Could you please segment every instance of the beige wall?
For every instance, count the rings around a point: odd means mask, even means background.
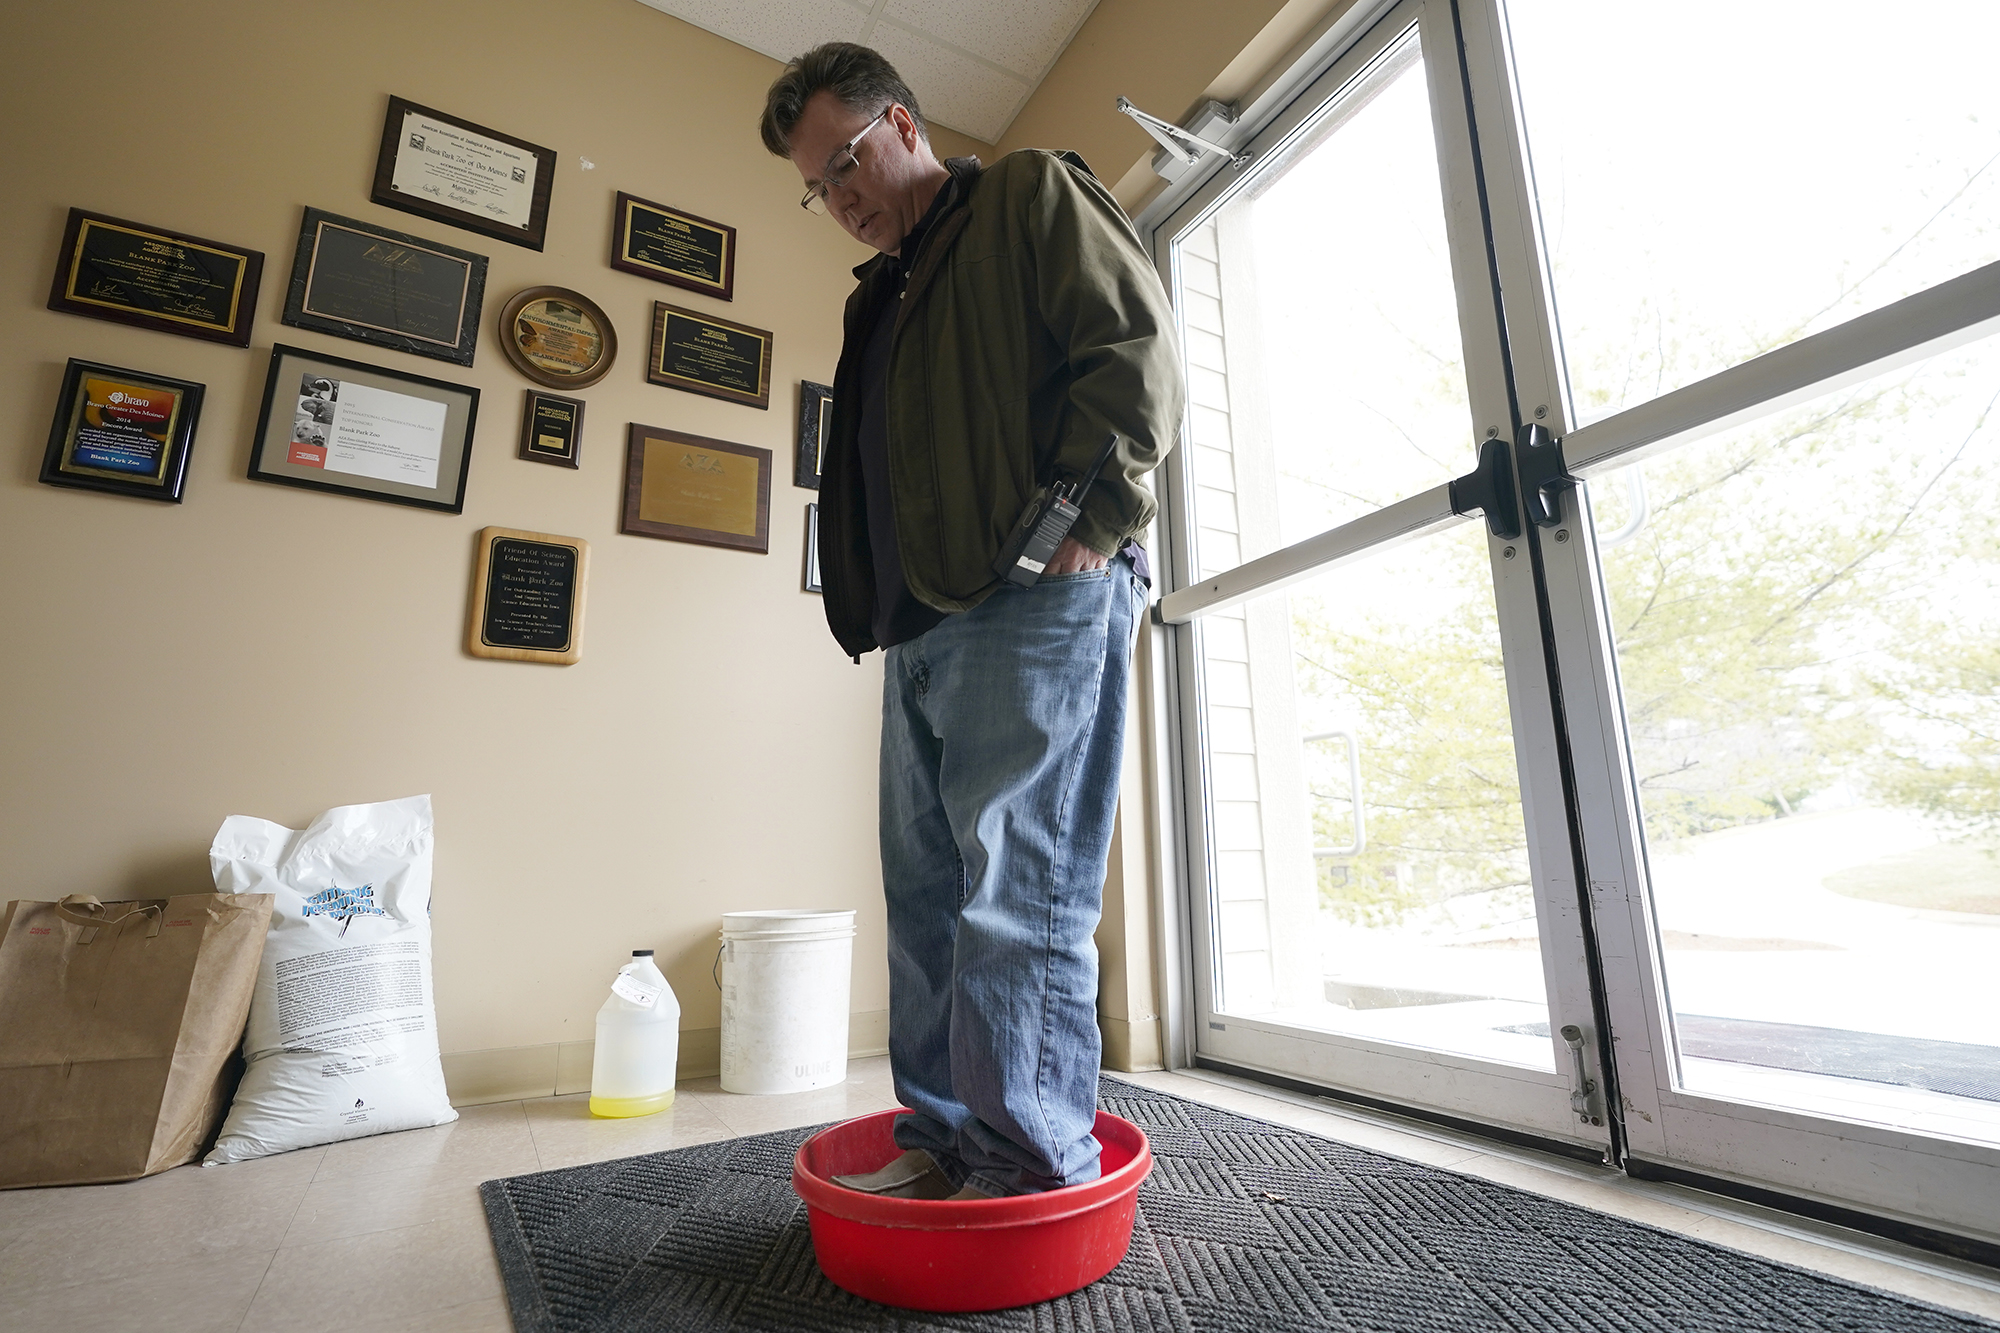
[[[539,1046],[587,1039],[611,973],[633,947],[654,947],[686,1010],[690,1054],[712,1066],[719,1003],[708,973],[721,911],[774,905],[860,908],[852,1006],[878,1046],[886,986],[873,801],[879,656],[853,667],[826,635],[819,599],[799,591],[806,491],[792,488],[789,453],[798,379],[830,380],[856,245],[796,207],[797,175],[761,150],[754,125],[773,62],[628,0],[331,1],[307,7],[223,0],[174,9],[117,0],[9,7],[0,265],[0,545],[8,572],[0,585],[0,897],[195,892],[209,885],[205,848],[223,816],[244,812],[298,825],[326,806],[431,792],[437,809],[436,978],[444,1050]],[[455,516],[253,482],[243,476],[273,340],[478,386],[483,392],[464,514]],[[489,255],[488,317],[470,369],[280,325],[301,208],[308,204]],[[73,205],[262,250],[267,260],[251,348],[242,350],[45,310],[65,211]],[[559,150],[547,249],[540,254],[368,203],[367,191],[390,92]],[[68,356],[199,381],[209,386],[183,506],[42,486],[35,479]],[[773,449],[772,551],[764,556],[617,534],[624,429],[633,420]],[[594,547],[582,662],[565,668],[472,659],[461,650],[475,531],[489,523],[576,535]],[[578,288],[607,309],[621,337],[619,364],[591,390],[580,471],[515,459],[524,381],[493,344],[492,318],[513,291],[543,282]],[[642,371],[653,299],[709,310],[775,331],[774,393],[768,413],[645,384]],[[738,226],[742,258],[732,305],[612,271],[606,264],[612,196],[620,188]]]
[[[84,1],[9,13],[10,79],[2,86],[5,247],[0,248],[0,430],[12,460],[0,478],[0,828],[0,896],[149,895],[205,888],[208,838],[231,812],[300,824],[329,805],[432,792],[438,815],[436,994],[448,1070],[464,1099],[582,1086],[593,1013],[626,950],[653,946],[684,1005],[684,1071],[713,1069],[719,1008],[708,973],[721,912],[765,905],[859,908],[852,1030],[857,1049],[881,1049],[887,996],[872,793],[880,658],[852,667],[826,637],[818,598],[799,592],[805,492],[788,484],[797,380],[831,379],[849,270],[866,252],[796,208],[797,177],[759,146],[754,122],[776,63],[628,0],[332,1],[309,10],[218,0],[172,19],[130,0]],[[251,482],[242,475],[274,340],[477,386],[484,392],[464,515],[453,516]],[[1113,182],[1143,164],[1151,142],[1109,106],[1117,92],[1172,117],[1206,96],[1235,97],[1330,7],[1326,0],[1211,5],[1105,0],[997,149],[939,128],[941,154],[1074,146]],[[488,319],[470,370],[281,325],[300,210],[308,204],[489,255]],[[47,311],[44,304],[66,210],[72,205],[263,250],[267,264],[251,348],[240,350]],[[366,201],[386,98],[392,92],[559,150],[547,249],[539,255]],[[208,396],[181,507],[41,486],[35,480],[64,360],[73,356],[206,383]],[[624,427],[634,420],[757,445],[776,454],[769,556],[618,535]],[[489,523],[581,536],[594,546],[583,661],[565,669],[472,659],[461,650],[475,531]],[[620,364],[592,390],[579,472],[514,458],[524,381],[492,345],[491,314],[521,286],[577,287],[607,308],[621,336]],[[1108,1057],[1153,1063],[1158,1047],[1146,786],[1128,773],[1103,946]],[[708,309],[776,332],[773,408],[766,413],[646,385],[641,371],[653,299]],[[605,262],[611,198],[621,188],[738,226],[742,257],[730,305],[612,271]],[[120,76],[83,75],[77,42],[119,40]]]

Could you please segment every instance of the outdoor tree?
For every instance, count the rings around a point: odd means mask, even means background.
[[[1982,503],[1998,481],[1990,402],[1976,356],[1868,383],[1644,463],[1645,521],[1601,558],[1636,781],[1649,838],[1657,844],[1790,813],[1808,796],[1843,783],[1865,796],[1949,817],[1966,829],[2000,827],[2000,544]],[[1525,905],[1525,841],[1483,527],[1420,543],[1421,555],[1383,560],[1373,577],[1402,579],[1404,595],[1392,609],[1335,614],[1324,599],[1294,598],[1293,628],[1299,690],[1308,707],[1359,724],[1369,840],[1361,857],[1320,862],[1322,901],[1343,920],[1386,925],[1465,894],[1494,894],[1496,907]],[[1308,756],[1317,844],[1343,842],[1350,794],[1337,746]],[[1616,476],[1593,487],[1602,535],[1627,526],[1628,491]]]

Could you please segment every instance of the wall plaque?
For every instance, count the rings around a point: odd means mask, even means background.
[[[504,307],[500,319],[502,347],[515,368],[535,383],[558,389],[579,389],[595,383],[608,373],[617,355],[617,337],[609,319],[598,305],[580,293],[562,287],[538,286],[519,291]]]
[[[803,590],[810,593],[823,593],[822,568],[819,553],[819,504],[810,502],[806,507],[806,530],[804,556]]]
[[[240,346],[248,346],[264,258],[261,252],[71,208],[47,308]]]
[[[769,552],[769,503],[773,454],[767,450],[634,423],[629,427],[624,506],[620,530],[628,534]]]
[[[579,539],[500,527],[487,527],[479,531],[467,649],[473,656],[566,665],[579,661],[589,555],[589,544]]]
[[[579,468],[580,440],[585,405],[582,401],[531,389],[525,402],[518,456],[524,459],[573,468]]]
[[[617,269],[726,300],[732,300],[737,229],[621,192],[616,197],[611,267]]]
[[[67,365],[39,479],[49,485],[90,489],[178,503],[182,500],[188,460],[205,390],[204,385],[71,358]]]
[[[656,301],[647,374],[648,382],[765,409],[769,406],[772,333]]]
[[[801,380],[800,385],[799,414],[797,425],[794,486],[816,490],[820,488],[825,452],[831,441],[832,389],[827,385]]]
[[[555,151],[394,96],[389,101],[370,198],[373,202],[539,251],[544,248],[556,156]]]
[[[286,324],[469,366],[475,357],[488,262],[487,257],[309,207],[305,210],[282,322]]]

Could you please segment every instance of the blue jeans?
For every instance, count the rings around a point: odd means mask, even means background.
[[[889,938],[891,1060],[898,1097],[914,1114],[898,1120],[896,1143],[928,1151],[953,1183],[996,1196],[1039,1191],[1097,1179],[1099,1147],[1092,1135],[1100,1054],[1094,941],[1119,785],[1131,651],[1145,592],[1122,555],[1102,570],[1044,578],[1031,589],[1005,585],[977,607],[887,650],[880,776],[881,843]]]

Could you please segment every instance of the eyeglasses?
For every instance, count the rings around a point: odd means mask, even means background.
[[[830,189],[842,187],[860,165],[854,150],[860,142],[885,117],[895,104],[891,103],[858,133],[831,156],[825,166],[819,183],[807,191],[800,201],[800,206],[814,215],[826,216],[830,212],[825,198]]]

